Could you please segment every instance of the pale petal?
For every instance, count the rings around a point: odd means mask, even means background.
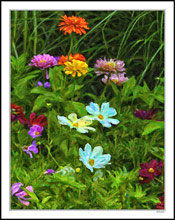
[[[95,159],[99,157],[101,154],[102,156],[103,150],[104,149],[100,146],[98,146],[94,148],[91,155],[91,159]]]
[[[115,119],[106,119],[107,122],[108,120],[108,122],[116,125],[119,124],[119,120]]]
[[[109,117],[114,116],[117,114],[116,110],[114,108],[110,108],[109,106],[109,102],[107,103],[103,103],[101,107],[101,114]]]
[[[83,133],[88,133],[88,130],[83,127],[79,127],[81,128],[76,128],[78,132]]]
[[[102,114],[106,112],[109,108],[109,102],[105,103],[102,103],[101,108],[101,112]]]
[[[72,128],[71,122],[65,117],[63,116],[57,116],[58,119],[60,124],[65,125],[67,125],[71,127]]]
[[[89,130],[95,131],[96,129],[92,127],[84,127]]]
[[[107,163],[110,161],[111,157],[111,155],[109,154],[105,154],[107,155],[102,155],[98,157],[95,161],[94,168],[104,168],[105,164],[106,165],[111,163]]]
[[[103,126],[108,128],[112,126],[111,125],[107,120],[103,120],[102,122],[102,120],[98,120]]]
[[[68,118],[73,122],[77,120],[77,114],[73,113],[72,113],[68,115]]]
[[[88,158],[89,159],[86,155],[84,151],[83,152],[82,148],[79,148],[80,161],[81,159],[82,163],[84,160],[84,162],[88,162]]]
[[[90,144],[88,142],[85,146],[85,155],[89,157],[90,157],[91,151],[92,149]]]
[[[87,109],[88,113],[95,115],[98,115],[99,113],[99,105],[95,103],[91,102],[90,102],[89,106],[86,106],[86,111]]]

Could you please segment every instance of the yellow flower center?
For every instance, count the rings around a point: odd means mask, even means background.
[[[144,179],[142,177],[138,177],[140,178],[138,179],[142,181]]]
[[[100,119],[103,119],[104,118],[103,115],[98,115],[99,120]]]
[[[79,173],[80,172],[80,168],[76,168],[76,172]]]
[[[111,67],[114,67],[115,65],[115,63],[111,62],[107,62],[107,65]]]
[[[89,159],[89,161],[88,161],[91,166],[93,166],[95,162],[93,159]]]
[[[78,127],[79,124],[77,123],[73,123],[73,126]]]
[[[40,63],[46,62],[46,60],[41,60]]]
[[[112,80],[114,83],[118,83],[120,81],[118,79],[114,79]]]
[[[149,168],[148,172],[153,173],[154,171],[154,169],[153,168]]]
[[[35,135],[39,135],[40,133],[39,132],[35,132]]]

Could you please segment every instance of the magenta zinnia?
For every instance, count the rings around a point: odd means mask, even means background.
[[[162,161],[158,162],[154,159],[152,159],[148,165],[148,163],[144,163],[140,164],[141,169],[139,171],[139,177],[140,183],[144,184],[147,183],[151,182],[154,178],[155,177],[159,176],[160,174],[161,176],[162,171],[163,163]]]
[[[94,66],[96,69],[95,73],[98,75],[104,74],[115,73],[123,73],[125,70],[124,65],[125,65],[123,61],[118,60],[114,59],[109,59],[107,60],[106,58],[102,59],[101,58],[97,60],[96,61],[96,62]]]
[[[32,62],[28,65],[33,66],[34,66],[41,69],[44,69],[57,65],[57,60],[52,56],[48,54],[42,54],[44,55],[38,54],[40,55],[34,56],[34,58],[30,61]]]

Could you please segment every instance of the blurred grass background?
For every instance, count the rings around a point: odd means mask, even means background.
[[[60,31],[58,26],[60,17],[65,14],[68,16],[80,16],[86,19],[90,28],[86,35],[76,35],[77,42],[74,46],[74,51],[83,54],[86,58],[89,66],[93,68],[96,59],[105,57],[108,58],[116,58],[124,61],[127,69],[127,76],[132,77],[134,74],[138,83],[142,85],[144,79],[152,90],[156,84],[155,77],[164,77],[164,11],[11,11],[11,55],[17,58],[23,53],[27,54],[28,63],[34,55],[48,53],[54,56],[67,55],[70,45],[70,35],[65,35]]]

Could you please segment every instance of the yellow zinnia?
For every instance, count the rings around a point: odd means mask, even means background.
[[[69,75],[70,74],[73,76],[71,77],[75,77],[77,73],[78,77],[79,77],[86,74],[87,72],[88,67],[87,63],[79,60],[72,60],[72,62],[67,61],[67,62],[64,63],[65,66],[64,70],[65,74]]]

